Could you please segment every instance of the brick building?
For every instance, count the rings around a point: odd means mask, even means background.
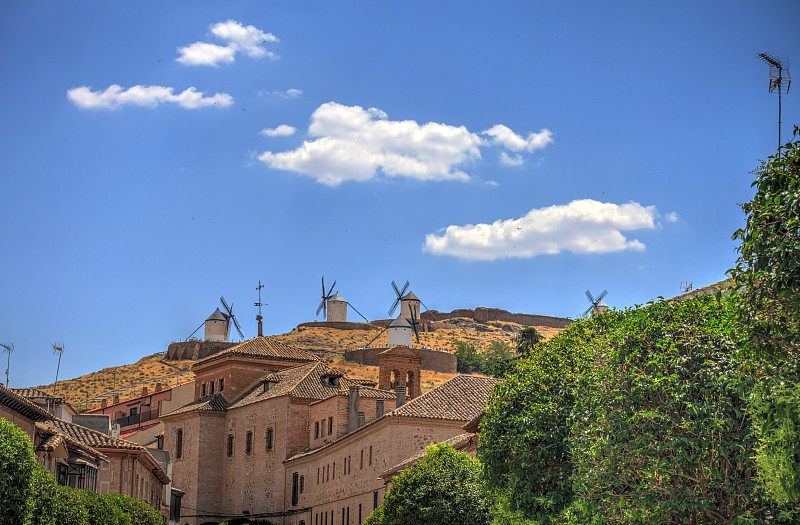
[[[302,525],[344,523],[361,523],[382,500],[385,490],[380,474],[432,443],[465,433],[462,427],[482,410],[496,381],[490,378],[459,376],[423,395],[419,395],[419,356],[403,346],[386,355],[396,371],[398,358],[413,366],[401,374],[414,399],[405,404],[405,388],[397,381],[386,389],[375,388],[375,382],[348,378],[308,354],[282,345],[268,337],[258,337],[198,362],[193,369],[197,375],[195,401],[162,417],[165,426],[164,445],[173,458],[173,485],[185,494],[177,504],[181,508],[180,523],[195,525],[243,516],[268,519],[279,525]]]

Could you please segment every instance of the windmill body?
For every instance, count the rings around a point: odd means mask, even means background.
[[[405,317],[401,314],[388,326],[388,347],[403,346],[411,347],[414,331],[412,326]]]
[[[227,342],[229,337],[229,323],[227,318],[218,308],[205,320],[204,337],[204,341]]]
[[[326,320],[329,322],[347,322],[347,312],[348,302],[337,292],[327,300],[327,315]]]
[[[421,300],[410,291],[401,298],[401,315],[405,318],[410,320],[415,317],[419,318],[421,310],[420,311]]]

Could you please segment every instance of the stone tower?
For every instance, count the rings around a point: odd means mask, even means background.
[[[347,309],[348,303],[338,292],[327,301],[327,322],[347,322]]]
[[[395,346],[378,354],[379,366],[379,389],[388,390],[395,390],[399,387],[405,387],[407,400],[413,399],[421,394],[420,379],[420,365],[422,358],[415,350],[405,346]]]
[[[204,341],[227,342],[228,340],[228,331],[229,327],[228,320],[224,314],[218,308],[205,320],[204,335]]]
[[[388,326],[388,347],[403,346],[412,347],[413,328],[406,318],[401,314]]]
[[[410,290],[406,295],[401,298],[401,315],[408,320],[412,319],[411,311],[413,309],[416,319],[419,320],[421,315],[421,309],[420,311],[421,302],[419,298],[413,294]]]

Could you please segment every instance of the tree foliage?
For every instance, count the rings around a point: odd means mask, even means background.
[[[527,327],[520,330],[517,334],[514,339],[517,355],[522,356],[526,356],[532,352],[536,346],[544,340],[544,337],[533,327]]]
[[[32,493],[31,481],[36,463],[31,441],[28,435],[8,420],[0,417],[0,501],[4,510],[0,513],[0,525],[18,525],[24,522],[27,511],[27,502]]]
[[[483,353],[479,353],[475,346],[464,341],[456,340],[454,344],[454,353],[457,359],[457,371],[461,373],[481,373],[498,377],[504,377],[514,365],[516,358],[515,352],[509,344],[501,340],[492,341],[488,349]]]
[[[367,522],[376,525],[436,525],[448,523],[456,523],[464,525],[488,525],[491,521],[488,502],[484,489],[481,473],[481,467],[478,461],[461,452],[455,451],[451,445],[443,443],[428,446],[425,456],[394,479],[390,490],[387,494],[379,513],[373,512]]]

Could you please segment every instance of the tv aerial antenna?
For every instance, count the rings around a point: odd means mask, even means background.
[[[262,303],[261,300],[261,291],[264,287],[264,286],[259,279],[259,284],[257,288],[256,288],[258,292],[258,302],[255,302],[253,306],[258,307],[258,315],[260,318],[262,313],[261,311],[261,307],[264,306],[268,305],[268,303]]]
[[[321,310],[323,313],[323,318],[327,319],[327,301],[333,297],[333,291],[336,284],[335,280],[326,293],[326,289],[324,281],[324,274],[322,277],[322,298],[321,302],[316,311],[315,316],[319,316]]]
[[[602,299],[608,294],[607,290],[603,290],[595,299],[589,290],[586,290],[585,294],[591,304],[591,306],[583,313],[581,317],[584,317],[588,315],[591,310],[594,313],[598,313],[603,311],[604,303],[602,303]]]
[[[58,362],[56,376],[54,386],[54,395],[57,388],[58,378],[60,367],[60,363],[62,355],[64,351],[64,343],[54,343],[51,345],[54,351],[54,355],[58,353]]]
[[[7,367],[5,372],[6,374],[6,382],[5,384],[7,388],[9,385],[10,358],[14,350],[14,343],[6,344],[0,343],[0,346],[4,349],[1,351],[8,353]]]
[[[241,328],[233,312],[233,303],[229,306],[225,300],[224,296],[220,296],[220,301],[224,309],[223,314],[228,322],[228,332],[230,332],[230,326],[231,322],[232,322],[238,333],[242,341],[245,339],[244,335],[241,330]]]
[[[693,283],[690,281],[682,281],[680,287],[680,288],[683,293],[687,293],[693,290]]]
[[[396,308],[400,303],[408,288],[410,284],[408,280],[405,283],[402,288],[402,290],[398,289],[396,282],[392,279],[391,285],[396,295],[396,297],[389,310],[388,311],[388,315],[391,317],[393,313]]]
[[[757,56],[763,61],[769,65],[770,74],[769,89],[770,93],[778,93],[779,102],[778,115],[778,150],[780,153],[781,145],[781,96],[784,92],[788,94],[791,83],[791,76],[788,70],[789,65],[788,59],[784,57],[781,59],[767,53],[761,53]],[[784,79],[784,69],[786,77]]]

